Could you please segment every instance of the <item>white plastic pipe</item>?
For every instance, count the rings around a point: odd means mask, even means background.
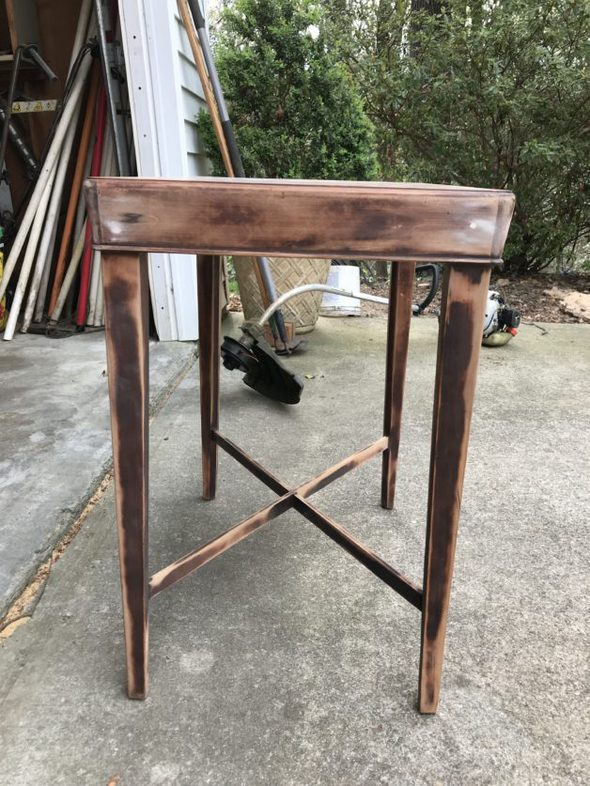
[[[37,213],[34,220],[25,256],[23,261],[17,286],[14,295],[3,337],[6,342],[13,338],[17,322],[32,266],[35,254],[43,226],[45,216],[57,170],[53,168],[46,182],[45,188],[40,200]]]
[[[38,293],[34,316],[34,321],[38,323],[42,320],[49,282],[51,270],[51,265],[47,263],[44,267]],[[50,244],[47,257],[52,260],[56,239],[58,226],[56,221],[53,228]]]
[[[90,16],[92,12],[92,0],[82,0],[74,42],[72,48],[72,52],[68,72],[68,77],[70,76],[75,61],[78,55],[80,50],[87,39],[93,32],[92,29],[88,31],[89,35],[87,37],[87,31],[89,24]]]
[[[104,294],[102,278],[102,269],[99,265],[99,277],[96,308],[94,326],[102,326],[104,323]]]
[[[101,255],[99,251],[98,277],[97,298],[95,310],[95,315],[94,326],[104,326],[104,294],[102,278]],[[118,174],[116,155],[116,151],[113,145],[111,157],[111,167],[110,174],[114,175]]]
[[[290,299],[295,296],[309,292],[320,291],[377,303],[385,305],[389,305],[389,299],[382,297],[368,294],[361,292],[355,292],[327,285],[319,284],[309,284],[299,286],[287,291],[271,304],[265,311],[257,322],[258,326],[262,327],[277,309]]]
[[[95,250],[93,255],[89,293],[89,307],[86,322],[86,324],[90,326],[94,325],[99,278],[100,262],[101,256],[100,251]],[[105,138],[100,171],[102,175],[111,175],[113,166],[113,155],[114,151],[112,134],[107,123],[105,130]]]
[[[56,167],[56,163],[75,111],[85,85],[92,59],[89,52],[85,53],[74,81],[71,93],[65,105],[47,155],[44,161],[34,190],[20,225],[11,250],[7,260],[3,277],[0,283],[0,298],[4,295],[30,229],[38,210],[49,180]]]
[[[31,322],[42,276],[45,266],[50,264],[50,259],[48,253],[55,226],[59,218],[59,213],[64,185],[77,128],[78,119],[80,114],[81,102],[78,102],[78,106],[72,117],[71,125],[66,135],[55,177],[51,199],[45,220],[42,237],[37,256],[35,268],[30,287],[23,323],[19,331],[23,333],[27,332]]]
[[[88,30],[86,36],[82,36],[79,42],[79,49],[87,41],[97,34],[97,22],[93,7],[93,0],[83,0],[83,9],[85,12]],[[85,219],[86,211],[85,199],[81,197],[78,201],[78,207],[72,235],[74,239],[78,237],[82,224]],[[90,173],[93,151],[93,145],[91,142],[88,147],[82,182],[86,180]],[[70,66],[71,68],[78,51],[73,50],[72,59]],[[80,18],[83,16],[81,10]]]
[[[90,285],[89,292],[89,306],[86,321],[86,325],[90,326],[94,325],[96,310],[96,305],[98,290],[99,275],[101,255],[99,250],[94,250],[93,254]]]
[[[82,227],[75,244],[70,262],[59,293],[55,308],[50,316],[50,322],[54,323],[58,322],[75,275],[81,259],[85,243],[86,225],[86,220]]]

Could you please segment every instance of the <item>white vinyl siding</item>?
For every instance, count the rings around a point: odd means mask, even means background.
[[[189,175],[206,175],[210,173],[210,165],[198,135],[196,125],[201,110],[207,108],[202,87],[193,60],[189,40],[174,2],[175,29],[176,33],[175,44],[177,53],[179,82],[181,86],[182,115],[184,120],[185,149],[188,156]]]
[[[175,0],[119,0],[122,31],[129,85],[138,172],[142,176],[187,177],[209,174],[209,164],[199,141],[196,126],[200,108],[206,106],[187,37],[178,14]],[[150,289],[157,331],[161,340],[193,340],[198,338],[195,258],[188,255],[150,254]]]

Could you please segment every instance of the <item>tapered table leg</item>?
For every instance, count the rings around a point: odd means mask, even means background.
[[[435,713],[438,705],[454,559],[478,361],[482,337],[483,319],[490,274],[490,268],[474,265],[449,266],[445,271],[442,297],[434,403],[424,576],[419,689],[419,708],[422,713]]]
[[[119,547],[129,698],[144,699],[147,693],[148,633],[148,395],[148,280],[146,255],[134,253],[103,253],[102,257],[109,392],[110,397],[115,481],[116,511]]]
[[[217,445],[213,439],[213,430],[218,429],[219,413],[220,322],[220,288],[221,258],[217,256],[199,255],[197,259],[197,272],[199,327],[200,408],[201,414],[202,467],[203,481],[203,499],[210,500],[215,498],[217,470]]]
[[[394,263],[391,266],[387,345],[386,356],[386,377],[384,411],[384,435],[389,437],[388,448],[383,452],[382,467],[382,479],[381,506],[388,509],[393,509],[395,490],[404,387],[407,359],[410,324],[412,316],[412,301],[415,267],[413,263]]]

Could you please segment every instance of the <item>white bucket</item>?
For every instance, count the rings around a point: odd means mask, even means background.
[[[361,304],[359,300],[352,298],[330,293],[324,293],[320,309],[320,316],[361,316]],[[360,268],[350,265],[331,265],[327,283],[330,286],[343,289],[356,293],[360,293]]]

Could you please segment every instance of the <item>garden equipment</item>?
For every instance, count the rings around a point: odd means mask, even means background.
[[[388,299],[363,293],[352,293],[338,288],[320,284],[308,284],[291,289],[273,302],[254,325],[242,326],[242,336],[239,340],[226,336],[221,347],[221,354],[225,368],[245,372],[244,383],[264,396],[286,404],[298,404],[304,388],[303,380],[287,368],[272,351],[262,335],[264,326],[278,309],[292,297],[307,292],[320,291],[346,295],[388,305]]]
[[[290,404],[299,403],[304,386],[302,379],[291,371],[275,356],[260,332],[276,310],[293,297],[308,292],[318,291],[386,305],[390,305],[388,298],[322,284],[307,284],[289,290],[274,301],[255,324],[242,327],[243,337],[238,340],[226,336],[221,347],[223,366],[229,370],[238,370],[245,373],[244,383],[271,399]],[[520,321],[520,315],[516,310],[508,308],[504,300],[497,291],[489,290],[484,317],[482,343],[487,346],[498,346],[506,344],[516,334]],[[437,275],[433,278],[434,288],[428,292],[429,303],[439,287],[438,265],[427,265],[437,271]],[[417,316],[424,310],[424,304],[412,304],[412,313]]]
[[[112,0],[106,14],[103,5],[103,0],[94,0],[94,9],[96,22],[98,43],[103,74],[103,82],[106,93],[106,105],[108,110],[109,122],[113,138],[113,143],[118,172],[122,176],[127,176],[132,174],[129,156],[129,143],[127,138],[126,121],[126,112],[123,101],[123,92],[121,88],[124,81],[124,65],[122,68],[121,57],[113,33],[116,26],[118,15],[118,5],[117,0]]]
[[[291,371],[281,362],[265,339],[260,335],[256,336],[253,328],[242,327],[243,336],[238,340],[226,336],[221,347],[221,353],[224,367],[230,370],[239,370],[245,373],[243,380],[245,384],[270,399],[287,404],[295,404],[299,402],[304,386],[302,379]]]
[[[3,118],[2,132],[0,136],[0,173],[2,172],[9,135],[17,140],[17,148],[22,155],[26,152],[18,141],[18,134],[11,124],[11,119],[13,108],[13,103],[16,91],[17,81],[21,65],[26,59],[35,63],[45,74],[48,80],[56,81],[57,77],[49,65],[40,55],[36,45],[17,46],[14,56],[10,82],[5,107],[3,107]],[[30,157],[29,166],[33,165],[34,159],[27,155],[25,160]]]
[[[234,172],[231,158],[224,133],[218,108],[212,88],[199,39],[197,35],[187,0],[177,0],[177,4],[190,44],[199,78],[202,86],[212,123],[223,161],[228,176],[234,176]]]
[[[0,121],[14,147],[23,162],[27,179],[34,180],[39,168],[39,164],[12,118],[7,119],[8,115],[6,105],[3,101],[0,101]],[[0,152],[0,179],[7,179],[7,172],[3,168],[3,160],[4,156]]]
[[[220,145],[228,176],[242,178],[246,176],[225,101],[220,81],[209,44],[205,18],[200,9],[199,0],[178,0],[178,4],[185,26],[202,83],[210,84],[211,90],[204,88],[205,95]],[[267,257],[256,257],[255,271],[265,308],[277,299],[277,292]],[[289,352],[297,346],[289,343],[285,322],[282,314],[279,309],[274,315],[271,325],[273,332],[280,339],[283,351]],[[194,36],[187,11],[188,9],[198,36]],[[221,144],[219,133],[220,124],[225,144]],[[202,63],[206,68],[207,74],[202,74]],[[218,117],[219,124],[215,124]]]
[[[503,298],[500,293],[494,290],[489,290],[484,319],[483,338],[483,344],[486,346],[501,346],[507,344],[517,333],[517,329],[520,324],[520,315],[516,310],[508,308]]]

